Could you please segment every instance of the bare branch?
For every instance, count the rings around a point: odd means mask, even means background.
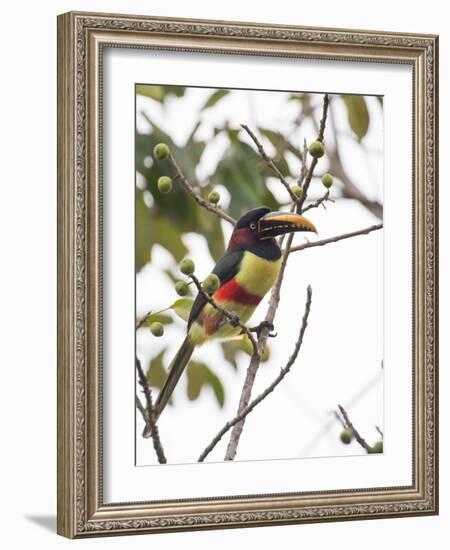
[[[158,427],[156,423],[155,418],[151,393],[147,380],[141,365],[140,361],[136,356],[136,367],[138,374],[139,382],[142,387],[146,401],[146,409],[147,413],[146,424],[146,431],[149,427],[153,443],[153,446],[160,464],[167,463],[167,460],[160,439]],[[139,411],[142,411],[138,404]]]
[[[381,437],[381,438],[385,438],[384,437],[383,431],[378,427],[380,426],[375,426],[375,427],[377,431]]]
[[[297,196],[292,191],[291,187],[278,168],[267,154],[263,147],[263,146],[254,133],[246,124],[239,125],[246,131],[255,144],[261,156],[268,166],[286,189],[290,196],[291,200],[295,203],[299,200]]]
[[[309,242],[299,245],[295,246],[291,248],[291,252],[300,251],[309,248],[326,245],[332,243],[362,235],[368,234],[372,232],[383,228],[383,224],[381,223],[372,226],[351,232],[334,236],[329,238],[317,241]]]
[[[185,176],[178,165],[171,152],[168,159],[172,166],[181,184],[186,191],[188,193],[194,198],[199,205],[209,211],[214,213],[221,218],[234,225],[236,224],[236,220],[223,210],[219,207],[211,203],[203,198],[198,191],[194,189]]]
[[[279,374],[271,384],[257,397],[240,413],[228,422],[224,426],[200,455],[198,462],[202,462],[214,448],[224,435],[235,425],[242,420],[255,409],[255,407],[263,401],[281,382],[288,373],[295,362],[298,356],[300,350],[307,325],[309,315],[311,306],[312,292],[311,286],[307,286],[307,297],[301,326],[294,350],[285,367],[281,369]]]
[[[148,416],[148,412],[137,395],[135,397],[135,401],[136,407],[139,411],[141,414],[146,425],[149,424]]]
[[[307,160],[308,152],[308,148],[306,139],[304,139],[303,144],[303,148],[301,165],[301,169],[297,182],[299,186],[302,186],[304,180],[308,171]]]
[[[195,275],[191,274],[189,276],[194,283],[198,291],[212,307],[213,307],[228,319],[231,325],[236,327],[240,327],[243,332],[247,335],[253,347],[253,352],[254,354],[258,353],[258,348],[257,343],[250,330],[246,325],[242,323],[237,315],[232,313],[216,303],[214,299],[204,290],[200,282]]]
[[[314,157],[312,160],[308,170],[306,174],[302,188],[303,190],[303,194],[301,198],[297,204],[299,212],[302,208],[307,196],[308,191],[313,175],[315,169],[319,159]],[[319,125],[317,140],[323,143],[329,104],[329,97],[326,93],[323,100],[322,115]]]
[[[323,196],[307,206],[303,208],[302,209],[302,213],[303,213],[311,209],[319,207],[321,205],[325,207],[324,203],[327,201],[335,202],[334,199],[330,198],[330,191],[328,190]]]
[[[358,442],[361,447],[365,449],[367,453],[372,453],[372,448],[359,433],[350,420],[348,414],[344,408],[340,405],[338,405],[339,410],[343,418],[347,428],[352,431],[356,441]]]

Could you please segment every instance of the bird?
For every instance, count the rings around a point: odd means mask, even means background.
[[[282,263],[282,253],[275,237],[287,233],[303,231],[318,233],[312,222],[297,213],[274,211],[267,207],[261,206],[250,210],[243,214],[237,222],[231,236],[225,253],[218,261],[212,272],[220,279],[220,285],[211,295],[214,302],[235,316],[243,323],[248,322],[258,305],[276,281]],[[203,294],[199,293],[193,303],[188,320],[186,336],[170,365],[167,378],[153,406],[153,418],[156,422],[167,404],[195,348],[213,339],[224,340],[234,338],[243,330],[211,305]],[[151,434],[151,426],[146,426],[143,435],[148,438]]]

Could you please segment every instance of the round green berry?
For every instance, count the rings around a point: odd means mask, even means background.
[[[194,261],[188,258],[184,258],[179,265],[179,269],[183,274],[188,275],[193,274],[195,270],[195,266]]]
[[[166,176],[161,176],[158,180],[158,189],[161,193],[166,194],[170,192],[172,188],[172,180],[170,177]]]
[[[352,430],[347,428],[348,429],[345,429],[341,432],[340,437],[341,442],[347,445],[350,444],[353,438],[353,434]]]
[[[370,452],[376,454],[383,453],[383,441],[381,440],[379,441],[377,441],[372,447]]]
[[[323,144],[319,141],[313,141],[309,146],[309,152],[311,156],[317,159],[323,157],[325,153],[325,149]]]
[[[220,200],[220,193],[214,190],[210,192],[208,196],[208,201],[214,204],[217,204]]]
[[[325,173],[321,178],[322,183],[328,190],[333,184],[333,177],[331,174],[327,173]]]
[[[184,296],[188,293],[189,289],[189,287],[187,283],[183,281],[177,281],[175,285],[175,289],[178,295],[183,296]]]
[[[206,292],[210,294],[214,293],[219,287],[220,285],[220,281],[219,277],[215,274],[212,273],[203,281],[202,286],[205,291]]]
[[[297,198],[301,198],[303,195],[303,188],[297,185],[294,186],[290,189]]]
[[[164,333],[164,329],[163,325],[159,322],[152,322],[150,326],[150,330],[154,336],[159,337],[161,337]]]
[[[168,158],[170,154],[170,149],[167,144],[163,143],[159,143],[154,147],[153,152],[154,156],[156,160],[163,160]]]

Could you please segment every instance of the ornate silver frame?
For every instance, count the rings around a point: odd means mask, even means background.
[[[71,538],[90,536],[328,521],[435,514],[438,510],[437,378],[438,352],[437,309],[438,197],[437,186],[438,40],[436,36],[209,21],[71,12],[58,17],[58,533]],[[410,487],[332,491],[310,494],[259,495],[250,497],[216,498],[186,501],[104,504],[102,500],[101,337],[102,259],[101,242],[101,126],[99,89],[101,85],[102,48],[106,46],[186,51],[317,58],[410,64],[413,68],[414,166],[413,188],[414,192],[414,389],[414,462],[413,483]]]

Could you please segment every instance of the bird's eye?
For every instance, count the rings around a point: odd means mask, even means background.
[[[250,225],[250,229],[254,230],[255,228],[256,230],[256,225],[255,223],[251,223]]]

